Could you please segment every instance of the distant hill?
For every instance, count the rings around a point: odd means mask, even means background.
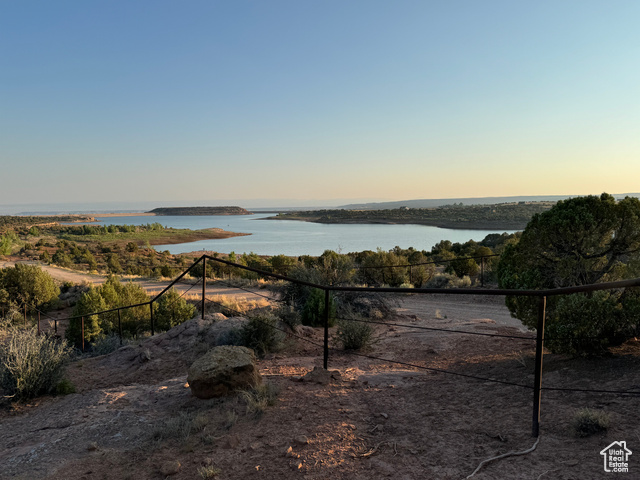
[[[495,197],[456,198],[442,199],[420,199],[386,202],[380,202],[357,204],[350,204],[342,206],[336,208],[351,210],[374,210],[395,209],[403,207],[416,208],[430,208],[448,205],[458,204],[467,205],[484,205],[510,203],[525,202],[555,202],[579,196],[577,195],[547,195],[545,196],[517,196]],[[636,197],[640,197],[640,193],[628,193],[624,194],[611,194],[617,199],[621,199],[627,196]]]
[[[149,213],[161,216],[201,216],[224,215],[249,215],[253,213],[241,207],[235,206],[220,206],[216,207],[170,207],[156,208],[147,213]]]

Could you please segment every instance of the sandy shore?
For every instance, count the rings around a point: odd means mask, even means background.
[[[132,217],[137,216],[155,216],[155,214],[153,213],[139,212],[127,212],[123,213],[95,213],[89,214],[95,217],[118,217],[123,216],[121,217],[130,216]]]

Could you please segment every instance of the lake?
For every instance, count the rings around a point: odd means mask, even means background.
[[[479,241],[491,233],[503,233],[486,230],[472,230],[450,229],[419,225],[347,224],[323,224],[286,220],[263,220],[275,214],[256,214],[233,216],[146,216],[96,217],[102,225],[144,224],[157,222],[167,227],[192,229],[219,228],[234,232],[248,233],[252,235],[225,239],[208,240],[179,244],[153,246],[158,251],[167,250],[173,254],[204,250],[210,250],[222,253],[251,253],[271,256],[281,254],[292,256],[309,255],[318,256],[328,249],[344,253],[378,249],[389,250],[397,246],[430,251],[431,247],[442,240],[463,243],[471,239]]]

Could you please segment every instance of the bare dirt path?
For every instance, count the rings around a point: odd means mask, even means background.
[[[18,262],[28,264],[37,265],[52,276],[56,280],[60,282],[70,282],[76,284],[81,284],[85,283],[96,286],[104,283],[108,276],[106,275],[85,273],[50,265],[42,264],[38,262]],[[158,294],[170,284],[171,280],[164,279],[159,280],[137,277],[124,276],[119,278],[124,282],[131,282],[140,285],[148,294],[153,295]],[[224,295],[239,296],[251,298],[256,298],[260,296],[252,293],[219,283],[209,283],[206,290],[207,295]],[[173,286],[180,294],[188,290],[196,294],[201,295],[201,287],[192,287],[197,281],[193,279],[185,279]],[[13,267],[16,262],[8,261],[4,261],[0,263],[0,268]],[[260,295],[266,295],[266,292],[261,292]]]

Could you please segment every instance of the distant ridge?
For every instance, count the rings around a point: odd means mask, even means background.
[[[241,207],[235,206],[219,206],[217,207],[168,207],[156,208],[148,212],[159,216],[200,216],[223,215],[249,215],[253,213]]]
[[[495,197],[456,198],[444,199],[420,199],[386,202],[377,202],[357,204],[352,204],[336,207],[334,208],[352,210],[375,210],[394,209],[402,207],[417,208],[430,208],[453,204],[474,205],[483,205],[520,202],[537,202],[548,201],[555,202],[580,196],[582,195],[541,195],[539,196],[517,196]],[[611,194],[617,199],[621,199],[627,196],[636,197],[640,197],[640,193],[628,193],[624,194]]]

